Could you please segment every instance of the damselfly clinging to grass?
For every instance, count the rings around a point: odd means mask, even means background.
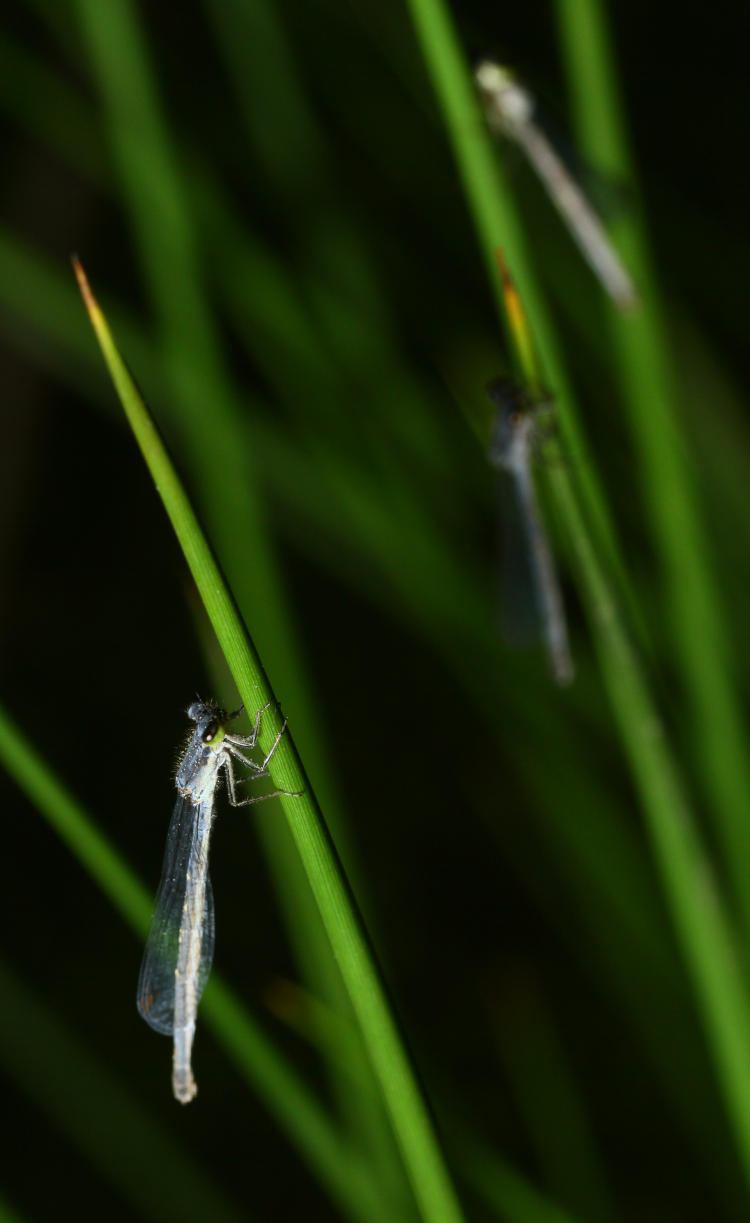
[[[493,131],[513,140],[521,147],[553,200],[585,258],[616,305],[626,311],[637,303],[637,295],[631,279],[610,241],[600,220],[534,118],[535,104],[532,96],[516,82],[509,69],[490,60],[483,60],[475,69],[475,77],[483,102],[488,122]]]
[[[524,392],[509,380],[497,379],[488,386],[488,394],[495,408],[487,456],[493,467],[511,477],[536,604],[553,674],[558,684],[568,684],[574,675],[562,597],[549,543],[544,528],[531,470],[532,455],[537,431],[535,413],[541,412],[541,405],[531,408]]]
[[[286,718],[261,764],[250,759],[242,749],[255,748],[262,716],[269,704],[258,710],[250,736],[228,734],[225,723],[243,711],[229,715],[216,705],[198,700],[188,708],[188,716],[196,725],[179,764],[175,781],[178,794],[168,832],[161,877],[139,976],[137,1003],[139,1012],[154,1030],[173,1036],[173,1089],[176,1099],[187,1104],[198,1092],[190,1062],[199,1001],[211,971],[214,947],[214,901],[208,869],[208,847],[214,816],[215,793],[222,768],[226,775],[230,803],[234,806],[248,805],[289,792],[281,790],[237,800],[233,758],[250,770],[250,776],[240,780],[256,780],[268,776],[268,765],[279,744],[286,726]]]

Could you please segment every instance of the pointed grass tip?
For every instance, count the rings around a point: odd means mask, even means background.
[[[90,287],[87,277],[81,262],[77,254],[73,252],[70,257],[72,265],[83,300],[89,314],[92,314],[98,310],[98,305]]]
[[[542,382],[540,369],[528,319],[517,286],[509,268],[502,247],[496,247],[493,253],[500,276],[503,299],[507,321],[511,331],[524,379],[532,390],[534,397],[541,393]]]

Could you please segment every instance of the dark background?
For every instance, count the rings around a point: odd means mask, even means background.
[[[424,627],[440,592],[425,589],[426,619],[376,570],[352,528],[350,548],[324,535],[261,460],[259,496],[342,809],[351,859],[385,973],[473,1218],[495,1217],[464,1171],[459,1142],[465,1127],[581,1220],[746,1218],[742,1183],[707,1052],[651,868],[635,799],[573,589],[567,589],[580,678],[570,698],[552,692],[539,652],[512,654],[498,640],[493,661]],[[234,703],[233,691],[215,692],[199,639],[203,626],[182,558],[105,375],[67,263],[75,249],[106,306],[128,311],[158,360],[162,338],[142,275],[75,4],[6,6],[0,33],[1,247],[0,660],[4,706],[150,889],[154,888],[172,801],[171,773],[195,691]],[[284,147],[284,116],[264,109],[263,63],[248,46],[248,82],[257,126],[249,133],[209,16],[199,4],[137,6],[161,97],[189,177],[194,157],[221,185],[237,217],[286,270],[304,305],[336,299],[342,324],[386,317],[381,332],[432,405],[431,431],[399,452],[416,500],[478,583],[488,623],[495,613],[492,482],[455,390],[479,394],[494,365],[507,368],[464,200],[406,10],[396,5],[289,3],[277,14],[308,105],[326,139],[326,173],[301,175],[308,149]],[[169,1046],[137,1019],[134,998],[141,946],[81,866],[10,780],[2,776],[6,1128],[3,1194],[25,1219],[132,1218],[136,1207],[91,1145],[93,1076],[122,1124],[105,1131],[143,1176],[132,1128],[144,1118],[202,1169],[215,1194],[249,1218],[337,1218],[336,1209],[211,1035],[199,1028],[195,1061],[201,1096],[184,1112],[169,1097]],[[746,373],[747,60],[735,5],[608,5],[656,264],[669,307],[675,361],[689,389],[683,421],[734,626],[737,678],[745,681],[746,521],[732,519],[742,471],[725,487],[720,450],[700,449],[714,419],[738,466],[747,462],[747,430],[739,395]],[[655,607],[658,583],[626,437],[616,414],[596,413],[609,360],[599,329],[599,296],[525,167],[510,152],[507,165],[530,225],[539,227],[535,256],[553,300],[592,442],[657,646],[670,632]],[[237,816],[223,805],[211,855],[217,906],[217,965],[282,1049],[324,1096],[328,1089],[316,1054],[267,1001],[276,982],[299,978],[253,826],[282,816],[270,806]],[[313,389],[284,397],[215,290],[210,257],[222,234],[202,235],[199,259],[237,392],[304,462],[307,430],[365,469],[371,428],[396,450],[410,429],[408,396],[384,377],[368,402],[377,357],[347,340],[353,392],[349,416],[322,411]],[[668,970],[666,1013],[646,966],[598,927],[563,827],[567,819],[593,831],[607,809],[630,847]],[[554,20],[548,5],[461,5],[453,10],[469,57],[498,51],[518,68],[546,106],[554,130],[569,128]],[[203,513],[206,509],[174,414],[119,337]],[[80,108],[97,172],[85,172],[81,127],[50,99],[28,94],[27,66],[51,73]],[[380,302],[356,300],[342,215],[378,270]],[[266,627],[258,644],[294,731],[297,691],[273,662],[285,644]],[[584,1183],[558,1146],[579,1124],[605,1190]],[[678,743],[682,741],[680,701],[657,657],[653,672]],[[35,1078],[33,1040],[58,1049],[60,1084]],[[326,472],[311,463],[308,496],[333,496]],[[627,184],[609,184],[614,207],[628,207]],[[478,697],[483,667],[503,685]],[[81,1081],[71,1094],[71,1068],[81,1056]],[[251,591],[254,555],[247,550],[245,579]]]

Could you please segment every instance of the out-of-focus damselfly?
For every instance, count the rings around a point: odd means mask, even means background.
[[[244,780],[255,780],[268,776],[268,767],[286,727],[286,718],[262,763],[252,760],[242,751],[256,746],[261,719],[268,705],[258,711],[252,732],[248,737],[227,733],[226,722],[243,711],[229,715],[215,704],[197,701],[188,708],[188,717],[196,724],[176,772],[177,796],[168,833],[161,877],[140,971],[137,998],[138,1011],[154,1030],[174,1037],[172,1089],[177,1100],[186,1104],[198,1093],[190,1062],[199,1001],[210,973],[214,949],[214,900],[208,869],[209,840],[215,813],[213,803],[222,768],[226,775],[230,803],[234,806],[248,805],[290,792],[279,790],[238,800],[232,758],[252,771]]]
[[[546,188],[587,261],[614,302],[622,309],[631,309],[637,303],[637,295],[631,279],[610,241],[600,220],[534,118],[535,104],[532,95],[517,83],[509,69],[490,60],[483,60],[476,69],[475,78],[483,101],[486,117],[492,130],[514,141],[521,147]]]
[[[554,678],[561,685],[569,683],[575,674],[569,647],[566,621],[560,588],[547,536],[544,528],[531,470],[532,453],[538,428],[535,416],[545,405],[530,406],[523,391],[509,380],[499,379],[488,385],[488,393],[495,409],[488,450],[488,458],[493,467],[511,477],[513,488],[533,590],[534,599],[540,620]]]

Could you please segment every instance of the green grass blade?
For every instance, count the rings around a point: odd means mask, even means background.
[[[274,758],[273,781],[284,790],[302,792],[300,797],[283,797],[281,801],[349,995],[423,1218],[430,1223],[456,1223],[462,1216],[445,1167],[427,1108],[418,1088],[341,867],[296,752],[291,734],[285,735]],[[253,711],[274,698],[260,661],[151,418],[117,350],[105,320],[89,288],[79,263],[75,267],[87,308],[109,370],[131,426],[162,499],[223,652],[247,708]],[[264,727],[266,747],[271,743],[272,731]]]
[[[272,176],[278,198],[289,202],[305,192],[311,181],[315,181],[326,154],[322,133],[306,101],[283,26],[283,12],[270,2],[247,4],[240,0],[203,0],[203,8],[211,25],[231,82],[249,147],[266,175]]]
[[[104,176],[104,159],[84,103],[60,76],[28,51],[23,43],[0,30],[0,79],[4,83],[0,93],[0,108],[21,126],[95,181],[101,182]]]
[[[496,1044],[541,1172],[541,1179],[554,1198],[571,1206],[582,1218],[611,1223],[616,1217],[616,1211],[607,1186],[596,1139],[583,1095],[550,1011],[532,976],[525,972],[515,981],[511,980],[506,985],[510,1003],[499,1000],[494,1025]]]
[[[587,613],[597,644],[601,668],[621,735],[642,800],[654,854],[693,985],[747,1177],[750,1183],[750,1005],[733,935],[709,858],[702,844],[684,788],[636,656],[624,630],[605,575],[586,530],[568,476],[559,468],[551,473],[556,503],[575,550]]]
[[[614,318],[616,372],[638,451],[640,480],[664,576],[668,618],[690,705],[693,752],[700,763],[711,800],[727,868],[746,934],[750,934],[750,819],[750,767],[744,718],[734,681],[732,653],[717,581],[709,556],[708,538],[690,458],[690,441],[671,363],[669,330],[642,215],[636,206],[614,220],[613,233],[639,288],[643,302],[632,318]],[[631,156],[605,9],[597,0],[556,0],[557,25],[580,146],[592,163],[628,185],[637,185],[637,173]]]
[[[504,1223],[581,1223],[577,1216],[557,1204],[539,1191],[492,1151],[472,1141],[464,1140],[462,1144],[463,1166],[466,1177],[476,1192]]]
[[[247,1211],[228,1200],[190,1154],[181,1149],[175,1137],[153,1119],[141,1101],[88,1049],[84,1041],[73,1036],[0,958],[0,990],[4,1002],[0,1012],[0,1058],[5,1072],[52,1120],[72,1146],[77,1148],[136,1214],[163,1223],[180,1223],[188,1217],[210,1217],[218,1223],[250,1223]]]
[[[25,1217],[12,1208],[6,1200],[0,1198],[0,1223],[24,1223]]]

